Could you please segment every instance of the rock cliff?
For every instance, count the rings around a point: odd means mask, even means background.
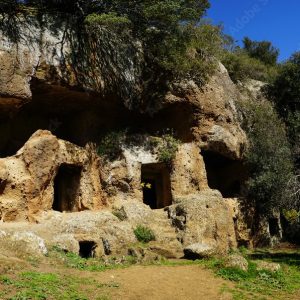
[[[80,241],[95,241],[100,248],[99,255],[106,255],[104,246],[108,243],[114,253],[120,252],[135,241],[132,229],[141,223],[153,229],[158,240],[151,247],[162,251],[173,250],[173,256],[181,256],[184,247],[197,243],[208,245],[218,253],[224,253],[238,245],[240,238],[237,213],[233,211],[246,175],[242,162],[244,152],[247,147],[247,139],[239,124],[238,115],[235,104],[241,96],[238,89],[230,79],[226,69],[220,64],[215,74],[204,87],[199,87],[192,81],[172,82],[159,100],[147,103],[141,98],[143,94],[142,74],[143,64],[143,51],[140,43],[102,28],[95,36],[91,34],[83,44],[67,25],[47,18],[43,26],[33,20],[19,27],[21,37],[18,42],[11,42],[8,36],[0,35],[0,135],[0,219],[4,222],[1,226],[9,240],[14,230],[29,231],[46,240],[46,244],[59,245],[68,250],[78,252]],[[93,145],[107,133],[126,129],[126,139],[121,145],[121,152],[117,159],[108,160],[98,155]],[[149,141],[153,138],[161,139],[162,133],[171,129],[180,142],[174,157],[170,163],[162,162]],[[126,216],[121,220],[111,214],[119,215],[120,211]],[[28,222],[18,227],[19,222]]]

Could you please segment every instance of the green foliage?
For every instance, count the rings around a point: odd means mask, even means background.
[[[300,167],[300,95],[300,52],[294,53],[288,61],[281,65],[278,76],[274,79],[272,83],[266,88],[266,92],[267,96],[273,100],[276,106],[278,113],[283,117],[288,129],[288,134],[291,145],[296,166],[299,173]]]
[[[158,160],[161,162],[167,163],[167,164],[171,163],[173,159],[174,159],[177,151],[180,144],[180,141],[173,136],[175,135],[167,133],[169,134],[165,134],[159,139],[157,139],[157,145],[156,145],[158,156]]]
[[[93,285],[99,294],[100,291],[97,286],[98,282],[96,281],[90,281],[80,278],[81,279],[68,275],[67,277],[52,273],[43,273],[32,271],[22,273],[16,278],[6,278],[3,282],[5,286],[1,290],[1,299],[20,300],[34,299],[39,300],[49,299],[66,300],[76,299],[80,300],[84,300],[88,299],[86,293],[86,288],[91,288]]]
[[[122,143],[124,143],[126,136],[126,131],[113,131],[104,136],[99,143],[97,147],[97,152],[99,155],[111,160],[117,159],[122,153]]]
[[[217,58],[220,57],[223,41],[220,28],[207,24],[202,24],[197,27],[190,25],[181,26],[181,27],[176,38],[172,36],[166,39],[163,44],[161,43],[157,45],[156,54],[157,59],[160,66],[169,71],[177,77],[191,78],[197,81],[198,84],[202,85],[215,70],[217,63]],[[165,54],[166,48],[168,52]]]
[[[224,52],[222,59],[222,63],[224,64],[228,71],[231,78],[234,82],[240,81],[244,81],[248,79],[252,79],[269,82],[276,76],[277,72],[277,66],[269,66],[264,64],[264,63],[257,59],[249,56],[245,51],[240,49],[237,49],[232,52]]]
[[[134,229],[134,233],[138,241],[145,243],[147,243],[153,240],[155,240],[155,236],[153,232],[150,228],[140,225],[139,225]]]
[[[299,82],[300,74],[300,52],[296,52],[298,53],[293,54],[291,58],[285,63],[281,66],[280,71],[278,75],[269,87],[267,91],[269,96],[271,96],[277,106],[279,112],[282,116],[287,117],[289,112],[295,112],[299,111],[300,103],[300,80]]]
[[[294,224],[298,222],[300,216],[300,212],[294,209],[289,210],[283,209],[283,214],[285,218],[289,223]]]
[[[226,267],[223,259],[216,258],[207,260],[202,260],[200,263],[213,270],[219,276],[227,280],[233,281],[236,285],[232,288],[226,288],[226,291],[232,293],[234,299],[268,299],[273,296],[274,297],[280,293],[287,292],[289,295],[294,292],[300,288],[300,284],[299,257],[299,253],[276,253],[265,256],[258,256],[265,261],[280,263],[281,267],[281,270],[276,272],[271,272],[267,270],[258,270],[257,267],[256,260],[250,260],[251,256],[256,257],[256,253],[245,258],[247,258],[249,265],[248,271],[244,271],[238,268]]]
[[[290,111],[285,119],[287,126],[288,134],[290,142],[292,146],[293,155],[298,167],[300,167],[300,160],[299,162],[300,154],[300,110],[297,110],[293,112]]]
[[[263,63],[267,65],[276,65],[279,54],[279,49],[275,48],[270,41],[254,41],[250,39],[246,36],[243,41],[244,47],[245,50],[250,57],[260,60]]]
[[[144,74],[147,81],[156,80],[159,76],[164,77],[166,72],[169,76],[182,77],[191,77],[197,79],[199,83],[203,83],[215,69],[218,55],[222,47],[222,36],[220,28],[207,24],[200,24],[201,19],[210,5],[208,0],[191,0],[187,1],[177,0],[135,0],[131,1],[121,0],[104,1],[98,0],[74,0],[28,0],[22,1],[8,0],[0,5],[0,12],[12,12],[12,17],[17,21],[15,17],[17,11],[27,13],[19,7],[30,7],[36,11],[36,16],[44,13],[60,15],[63,19],[72,19],[76,32],[84,32],[79,30],[80,26],[84,24],[88,27],[92,26],[93,31],[97,26],[104,26],[121,31],[130,27],[133,36],[137,37],[142,43],[147,67]],[[11,35],[19,39],[16,31]],[[10,26],[10,30],[14,30],[18,26]]]
[[[85,19],[86,24],[91,26],[96,25],[118,26],[121,26],[130,25],[131,23],[129,19],[125,17],[121,16],[117,16],[117,14],[116,13],[100,14],[93,13],[93,14],[88,15]]]
[[[285,125],[280,119],[271,103],[267,101],[256,102],[242,101],[239,104],[244,117],[243,124],[243,128],[247,133],[250,143],[246,156],[246,163],[249,165],[250,177],[247,183],[248,189],[248,195],[251,199],[255,200],[257,205],[265,214],[274,208],[281,208],[286,206],[288,201],[287,192],[287,186],[289,181],[293,174],[293,165]]]

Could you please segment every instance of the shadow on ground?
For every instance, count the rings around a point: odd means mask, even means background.
[[[277,251],[269,250],[258,250],[248,256],[250,257],[248,258],[255,260],[262,260],[266,259],[273,262],[282,263],[293,266],[297,266],[300,267],[300,250],[292,250],[294,251],[288,250],[275,250]]]

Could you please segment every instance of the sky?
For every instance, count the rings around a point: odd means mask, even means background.
[[[216,0],[210,0],[211,6],[206,16],[211,19],[214,24],[223,24],[225,33],[230,34],[237,41],[241,43],[243,37],[247,36],[253,40],[267,40],[272,42],[274,46],[280,49],[280,53],[279,60],[282,61],[289,58],[294,51],[300,51],[300,0]]]

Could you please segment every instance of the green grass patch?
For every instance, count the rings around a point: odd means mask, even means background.
[[[212,269],[216,274],[224,279],[236,283],[236,287],[234,289],[230,289],[234,299],[269,299],[270,296],[274,299],[279,299],[284,298],[284,295],[292,293],[300,289],[300,258],[299,253],[271,253],[265,250],[266,251],[260,251],[250,254],[245,257],[248,259],[249,267],[247,272],[237,268],[226,267],[223,259],[211,259],[200,261],[201,264],[208,268]],[[256,260],[261,260],[280,263],[281,267],[281,270],[276,272],[271,272],[267,270],[258,270],[257,267]]]
[[[153,240],[155,240],[155,236],[153,231],[149,228],[141,225],[139,225],[134,229],[134,233],[138,241],[143,243],[147,243]]]
[[[59,300],[88,300],[90,294],[99,295],[96,299],[108,299],[106,294],[108,288],[116,288],[120,286],[115,282],[107,283],[101,283],[90,278],[85,279],[67,275],[60,275],[52,273],[43,273],[31,271],[29,272],[24,272],[14,277],[0,277],[0,283],[2,284],[1,299],[6,300],[44,300],[48,299]]]

